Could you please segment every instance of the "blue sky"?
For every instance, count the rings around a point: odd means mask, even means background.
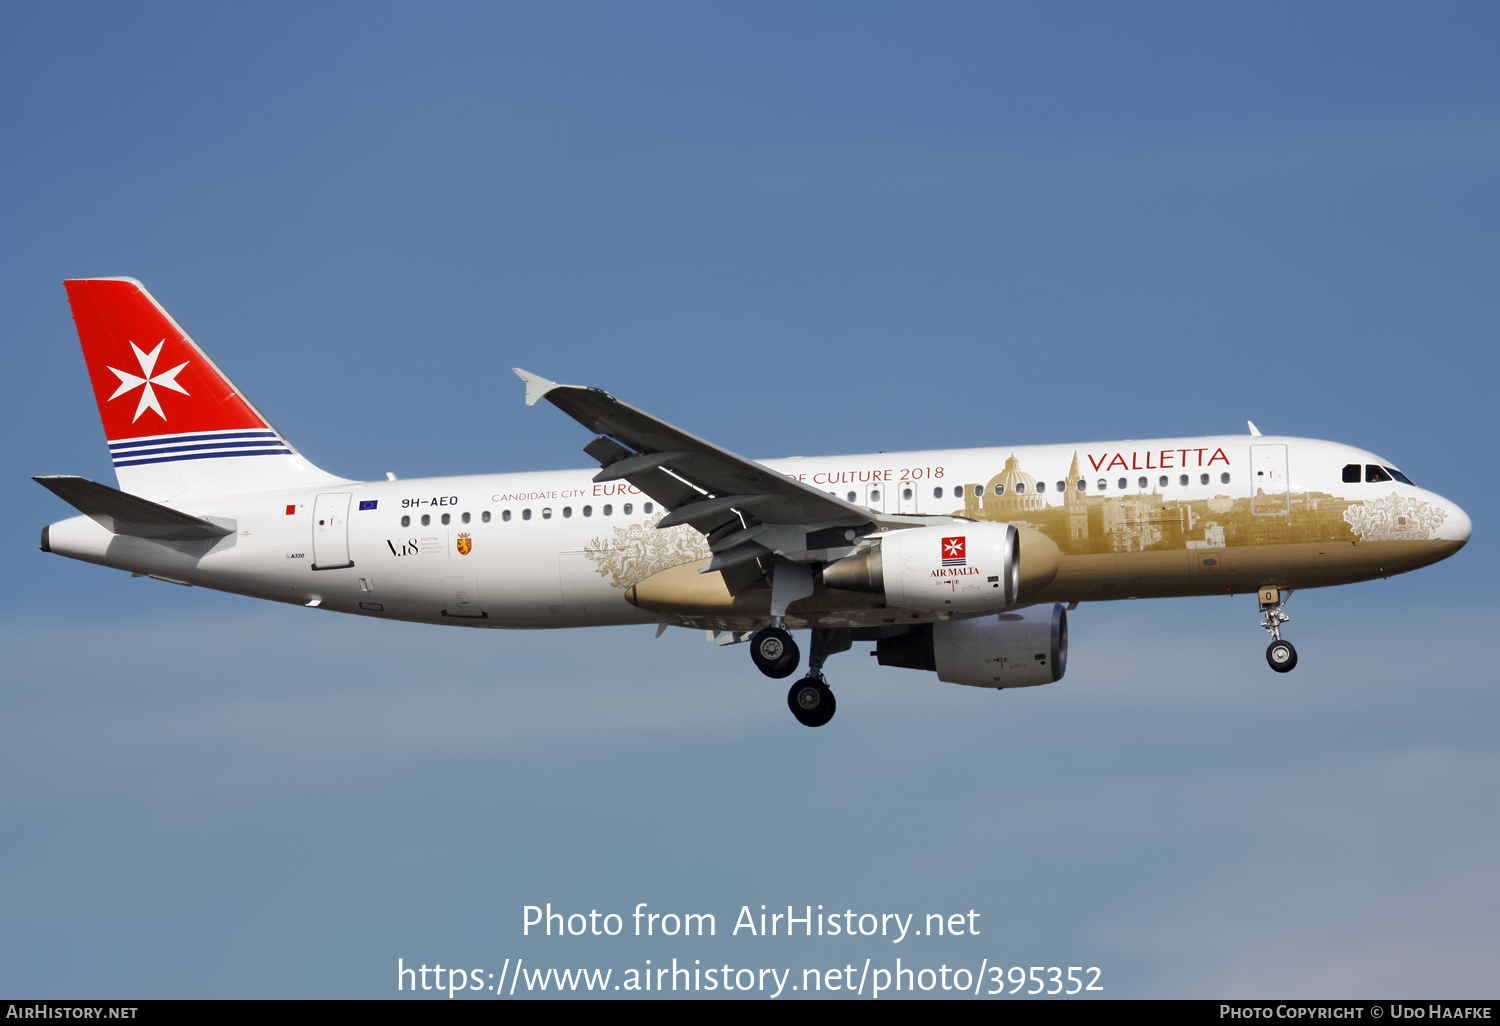
[[[190,5],[11,7],[0,18],[5,353],[4,673],[0,710],[0,994],[36,996],[386,996],[397,959],[492,967],[508,956],[622,967],[671,956],[801,965],[892,954],[874,943],[540,941],[519,935],[522,904],[628,909],[640,901],[732,917],[742,904],[816,904],[901,913],[980,908],[994,933],[928,947],[954,961],[1100,965],[1114,996],[1490,994],[1500,944],[1492,658],[1493,399],[1500,109],[1491,5],[857,5],[260,5],[252,13]],[[1376,450],[1471,513],[1476,536],[1456,559],[1399,579],[1299,595],[1289,608],[1302,665],[1284,680],[1268,672],[1251,598],[1082,606],[1067,679],[1029,693],[973,693],[848,654],[829,663],[842,706],[829,729],[804,731],[740,650],[716,651],[686,630],[507,634],[366,623],[141,580],[37,553],[38,529],[65,512],[30,474],[112,477],[60,282],[68,276],[138,276],[305,454],[334,473],[368,477],[582,466],[583,431],[551,409],[524,409],[511,365],[609,391],[739,452],[763,456],[1239,432],[1250,417],[1265,431],[1346,441]]]

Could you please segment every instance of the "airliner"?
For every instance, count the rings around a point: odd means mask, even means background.
[[[369,481],[336,477],[311,464],[239,391],[138,280],[96,277],[65,283],[119,487],[71,475],[34,478],[81,514],[43,528],[41,550],[159,580],[368,617],[472,628],[554,628],[636,624],[699,629],[720,646],[744,644],[759,671],[777,680],[796,674],[803,658],[792,631],[809,631],[807,669],[786,696],[793,716],[807,727],[827,724],[837,705],[823,669],[829,657],[869,641],[879,664],[933,672],[944,682],[994,689],[1036,686],[1062,680],[1068,656],[1068,611],[1085,602],[1153,597],[1257,594],[1271,669],[1285,673],[1298,663],[1283,608],[1294,591],[1387,577],[1443,560],[1466,545],[1472,522],[1455,503],[1417,485],[1390,460],[1341,443],[1262,434],[1249,422],[1249,434],[762,460],[749,460],[620,401],[599,388],[561,385],[519,368],[527,406],[544,400],[586,428],[591,469]]]

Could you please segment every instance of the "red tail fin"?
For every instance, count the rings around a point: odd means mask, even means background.
[[[269,431],[268,424],[137,280],[122,278],[75,280],[65,283],[107,439],[112,442],[144,436],[242,429]]]
[[[302,460],[140,283],[130,278],[73,279],[65,283],[100,415],[123,490],[162,499],[186,490],[217,492],[252,491],[306,483],[308,472],[328,477]]]

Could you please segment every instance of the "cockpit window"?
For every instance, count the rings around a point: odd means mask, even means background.
[[[1391,477],[1381,466],[1372,464],[1365,467],[1365,479],[1366,483],[1379,483],[1391,481]]]
[[[1361,479],[1361,464],[1353,463],[1344,466],[1342,476],[1343,483],[1359,483]]]
[[[1395,468],[1391,467],[1383,467],[1395,480],[1405,484],[1411,485],[1415,487],[1413,482],[1405,475]]]

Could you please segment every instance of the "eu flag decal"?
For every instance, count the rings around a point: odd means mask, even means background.
[[[358,507],[359,511],[374,510],[377,508],[378,500],[361,500]]]

